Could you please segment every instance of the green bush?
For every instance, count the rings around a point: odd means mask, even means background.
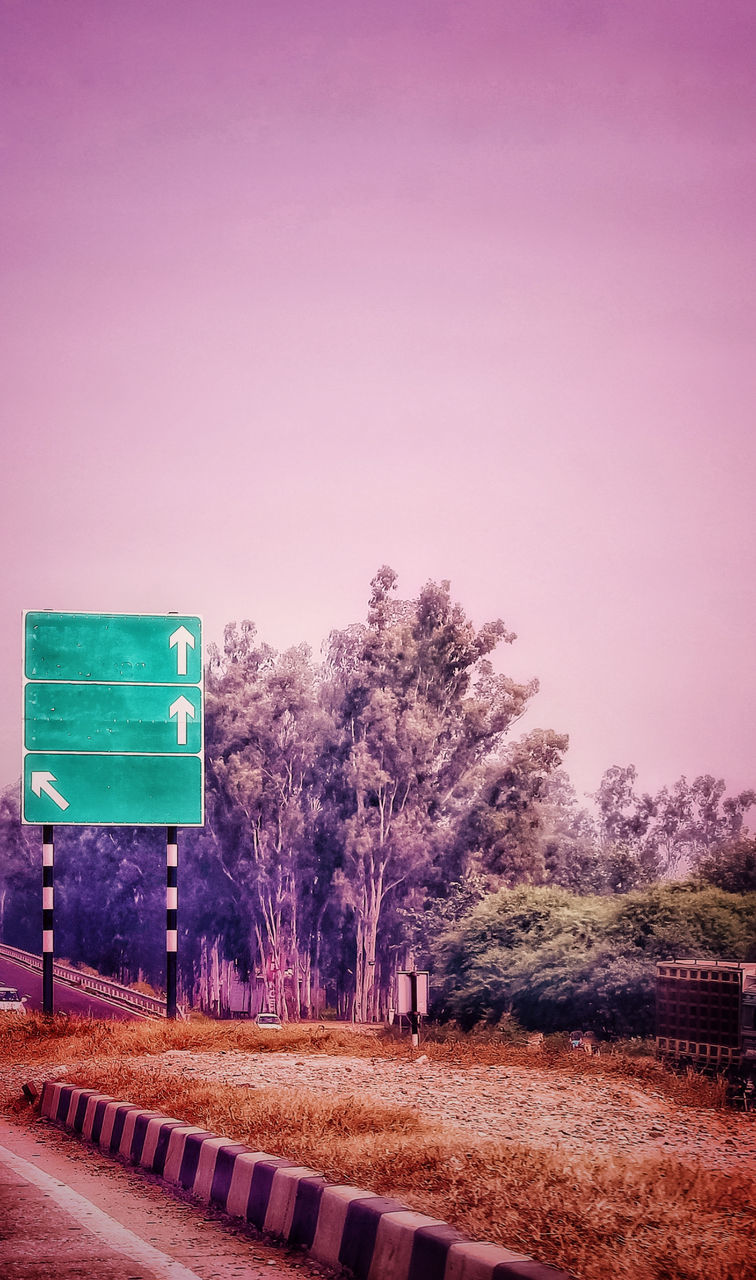
[[[554,1034],[580,1028],[608,1038],[653,1036],[655,972],[656,960],[667,956],[745,959],[756,928],[756,895],[733,895],[690,883],[663,884],[620,897],[580,897],[559,889],[522,887],[489,895],[435,943],[434,962],[437,996],[435,1010],[440,1017],[455,1019],[465,1031],[481,1023],[493,1026],[512,1016],[527,1030]]]

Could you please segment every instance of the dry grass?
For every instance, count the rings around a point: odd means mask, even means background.
[[[351,1096],[326,1097],[300,1090],[242,1088],[184,1080],[163,1072],[158,1060],[148,1071],[129,1066],[129,1057],[173,1049],[319,1052],[332,1054],[409,1057],[412,1050],[392,1039],[302,1026],[267,1036],[247,1024],[114,1024],[55,1019],[52,1025],[28,1015],[0,1030],[0,1062],[68,1063],[67,1079],[197,1124],[258,1149],[286,1155],[325,1173],[329,1179],[368,1187],[449,1222],[473,1237],[496,1240],[589,1280],[755,1280],[756,1210],[753,1179],[692,1169],[670,1159],[638,1160],[571,1156],[508,1143],[475,1143],[454,1131],[423,1124],[413,1109],[377,1105]],[[657,1064],[553,1053],[553,1064],[561,1070],[610,1073],[659,1092],[697,1092],[689,1082],[673,1083]],[[489,1044],[452,1045],[424,1043],[421,1050],[432,1060],[460,1064],[501,1062],[547,1066],[552,1056]]]
[[[347,1027],[324,1024],[290,1024],[278,1033],[265,1032],[246,1021],[220,1022],[196,1015],[188,1022],[147,1021],[113,1022],[58,1015],[51,1020],[33,1014],[5,1020],[0,1027],[0,1065],[4,1061],[51,1061],[111,1054],[125,1057],[162,1053],[173,1048],[197,1051],[312,1052],[357,1057],[409,1060],[417,1056],[406,1035],[380,1029],[363,1035]],[[506,1043],[492,1035],[477,1038],[461,1036],[422,1039],[421,1050],[432,1062],[452,1066],[505,1065],[554,1070],[582,1077],[607,1076],[652,1089],[678,1104],[704,1108],[723,1108],[726,1095],[721,1084],[692,1071],[684,1075],[676,1074],[650,1056],[631,1056],[611,1051],[592,1057],[568,1050],[562,1037],[549,1037],[540,1051],[534,1052],[525,1044]]]

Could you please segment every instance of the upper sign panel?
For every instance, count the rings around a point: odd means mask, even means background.
[[[25,676],[29,680],[154,684],[200,684],[202,679],[202,642],[201,619],[195,616],[55,613],[38,611],[25,613]]]

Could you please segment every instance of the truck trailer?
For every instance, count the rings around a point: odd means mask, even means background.
[[[683,1061],[706,1067],[745,1079],[756,1076],[756,963],[683,959],[657,963],[656,1002],[656,1046],[658,1055],[679,1062]]]

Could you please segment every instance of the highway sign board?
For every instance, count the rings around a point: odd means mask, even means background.
[[[200,684],[202,678],[200,618],[175,615],[127,615],[43,612],[25,613],[25,677],[38,680]]]
[[[42,824],[145,825],[199,826],[204,820],[202,623],[197,616],[53,613],[45,611],[24,614],[24,759],[22,822]]]

